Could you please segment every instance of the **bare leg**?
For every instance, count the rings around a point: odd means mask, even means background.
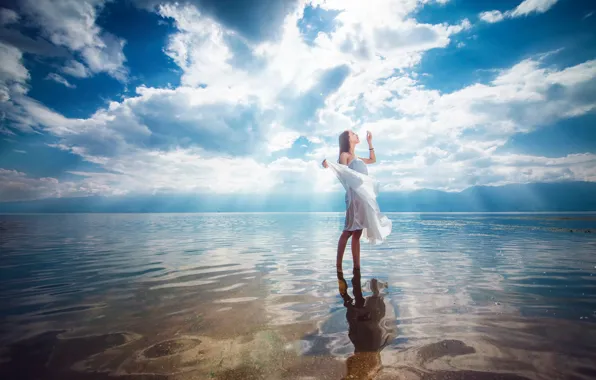
[[[351,244],[354,270],[359,270],[360,268],[360,239],[362,234],[362,230],[357,230],[359,231],[354,231],[352,235],[352,240]]]
[[[343,231],[339,238],[337,252],[336,267],[338,272],[342,272],[342,267],[343,257],[348,240],[352,234],[352,232],[348,231]]]

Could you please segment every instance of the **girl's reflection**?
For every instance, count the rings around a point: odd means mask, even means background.
[[[395,329],[388,326],[385,316],[385,305],[383,297],[379,290],[380,285],[377,279],[371,279],[370,284],[371,296],[363,297],[360,271],[355,271],[352,280],[354,299],[350,297],[347,291],[348,285],[341,272],[338,272],[339,293],[344,301],[344,305],[347,309],[346,318],[349,325],[349,337],[354,346],[354,354],[347,361],[347,375],[344,379],[371,379],[381,368],[380,352],[395,336]]]

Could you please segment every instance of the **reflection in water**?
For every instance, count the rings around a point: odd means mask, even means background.
[[[371,295],[365,298],[363,294],[360,270],[355,270],[352,280],[354,299],[349,296],[347,283],[342,273],[338,272],[339,293],[343,300],[343,304],[347,308],[346,317],[349,327],[348,336],[354,347],[354,354],[347,359],[347,375],[344,379],[369,379],[381,370],[381,358],[380,353],[386,345],[395,338],[395,329],[391,328],[391,322],[385,318],[386,308],[383,296],[380,291],[380,287],[385,287],[374,277],[370,282]]]
[[[188,214],[0,215],[0,379],[96,380],[101,379],[249,379],[286,380],[359,378],[392,379],[596,379],[596,240],[593,234],[575,232],[595,228],[594,220],[553,218],[546,215],[390,214],[398,234],[391,235],[385,245],[364,247],[362,254],[363,277],[340,282],[340,301],[336,276],[334,227],[340,229],[344,214]]]

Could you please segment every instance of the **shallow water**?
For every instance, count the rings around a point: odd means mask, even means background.
[[[0,379],[105,379],[114,377],[160,379],[413,379],[470,378],[587,379],[596,378],[596,214],[389,214],[394,227],[389,241],[377,247],[363,244],[361,276],[352,275],[349,246],[344,261],[344,277],[338,277],[335,268],[335,244],[343,222],[343,215],[332,213],[312,214],[174,214],[0,215],[0,347]]]

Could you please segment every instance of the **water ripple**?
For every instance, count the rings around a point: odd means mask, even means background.
[[[550,215],[390,214],[395,229],[388,242],[380,246],[362,245],[362,283],[350,274],[351,260],[349,246],[344,261],[349,301],[340,297],[335,269],[335,246],[343,221],[342,214],[324,213],[318,214],[0,215],[0,267],[2,275],[0,286],[0,344],[27,358],[28,339],[40,348],[47,343],[53,361],[39,368],[40,374],[72,368],[82,371],[111,371],[111,375],[126,374],[210,378],[212,373],[239,378],[258,377],[282,361],[287,378],[339,378],[358,366],[377,368],[379,378],[429,377],[482,378],[482,373],[494,371],[509,372],[513,378],[588,378],[596,372],[596,240],[593,234],[568,232],[594,229],[594,218]],[[358,306],[354,283],[361,287],[364,304]],[[258,351],[259,365],[247,359],[251,354]],[[356,331],[368,331],[364,342]]]

